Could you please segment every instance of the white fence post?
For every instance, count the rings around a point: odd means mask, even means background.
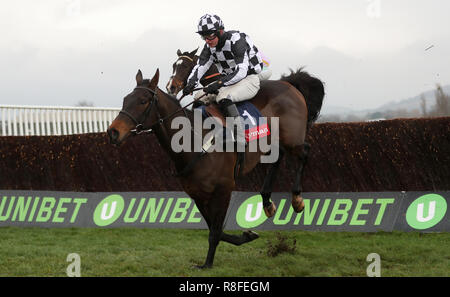
[[[118,114],[121,108],[91,107],[63,107],[41,106],[28,106],[0,105],[0,136],[21,136],[34,135],[38,136],[49,135],[63,135],[105,132],[107,128]]]

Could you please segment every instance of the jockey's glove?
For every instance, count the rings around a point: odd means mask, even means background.
[[[183,90],[183,96],[186,96],[192,93],[195,88],[195,84],[188,84]]]
[[[194,100],[193,107],[194,108],[196,108],[206,105],[205,102],[204,102],[201,100],[196,100],[195,102]]]
[[[207,94],[218,94],[219,92],[218,93],[219,88],[223,86],[223,84],[222,80],[218,80],[210,84],[206,87],[204,88],[204,92]]]

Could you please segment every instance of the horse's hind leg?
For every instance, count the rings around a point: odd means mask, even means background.
[[[259,236],[259,235],[253,231],[247,230],[242,233],[242,235],[232,235],[222,232],[221,239],[221,240],[234,245],[239,246],[243,244],[254,240],[260,237]]]
[[[268,218],[273,217],[276,211],[276,207],[274,203],[270,199],[272,193],[272,189],[273,183],[278,172],[279,167],[284,155],[284,149],[280,146],[279,156],[278,160],[272,164],[267,175],[266,176],[260,193],[262,197],[263,201],[263,206],[265,213]]]
[[[308,156],[310,148],[310,146],[308,143],[304,143],[304,144],[300,146],[295,148],[292,152],[294,156],[299,158],[300,163],[297,169],[293,187],[292,190],[292,206],[295,212],[300,213],[304,208],[304,204],[303,199],[301,196],[302,189],[301,180],[303,173],[304,167],[307,161]]]
[[[211,224],[209,236],[208,240],[209,242],[209,247],[208,251],[207,258],[204,265],[197,267],[202,269],[205,268],[211,268],[213,265],[214,258],[217,246],[220,240],[236,245],[241,245],[259,238],[259,235],[251,231],[244,231],[241,236],[235,235],[230,235],[223,232],[222,228],[223,220],[219,226],[218,221],[214,220],[212,224]]]

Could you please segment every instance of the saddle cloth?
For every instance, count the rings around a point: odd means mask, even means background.
[[[246,142],[250,142],[258,139],[266,137],[270,135],[270,131],[268,126],[267,119],[262,117],[262,115],[258,109],[249,101],[243,101],[241,102],[235,103],[240,115],[243,119],[245,135]],[[212,103],[207,106],[203,105],[199,107],[202,111],[203,118],[211,117],[212,116],[217,118],[219,122],[224,128],[226,130],[224,134],[227,140],[231,132],[230,128],[226,128],[226,121],[221,111],[216,103]]]

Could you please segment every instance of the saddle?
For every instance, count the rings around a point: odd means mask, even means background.
[[[244,102],[235,103],[240,115],[244,120],[244,128],[246,143],[260,138],[267,137],[270,133],[267,123],[262,116],[259,110],[249,101],[242,101]],[[230,133],[234,133],[229,129],[232,127],[227,127],[227,122],[218,104],[212,101],[209,105],[202,105],[196,108],[201,109],[204,118],[210,117],[214,117],[224,129],[224,143],[230,139]],[[234,173],[235,179],[243,173],[245,161],[245,152],[238,152],[238,159],[235,166]],[[210,139],[202,146],[203,153],[199,155],[199,158],[207,153],[213,142],[212,143],[214,137]],[[185,169],[188,171],[191,164]],[[196,163],[195,159],[193,163]]]
[[[267,123],[258,109],[249,101],[237,102],[236,106],[241,116],[244,120],[245,125],[244,129],[246,141],[248,142],[265,137],[271,134]],[[218,121],[226,130],[229,129],[227,126],[226,120],[219,106],[216,102],[212,102],[208,105],[203,105],[199,107],[202,111],[203,116],[204,118],[211,117],[215,117]]]

